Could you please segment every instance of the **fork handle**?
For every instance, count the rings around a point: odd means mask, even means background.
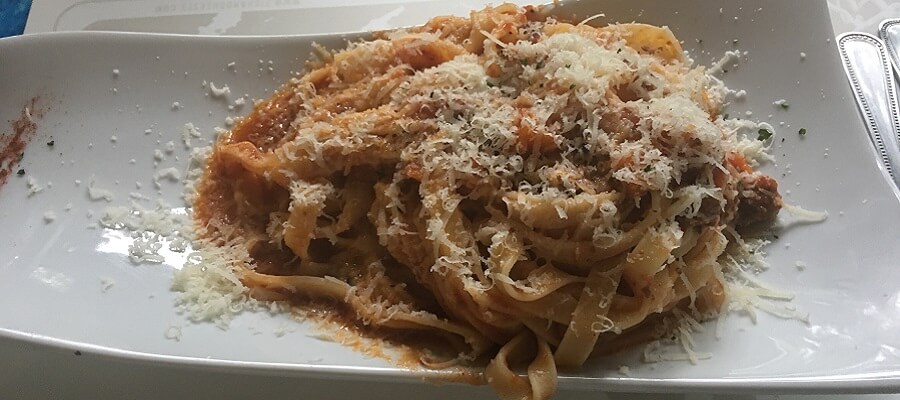
[[[850,32],[837,36],[837,43],[844,67],[858,106],[867,127],[869,136],[879,155],[883,166],[891,176],[895,184],[900,188],[900,116],[898,116],[897,88],[884,43],[879,38],[866,33]]]

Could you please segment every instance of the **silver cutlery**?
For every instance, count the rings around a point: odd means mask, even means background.
[[[898,74],[900,74],[900,54],[898,54],[898,46],[900,46],[900,18],[893,19],[886,19],[879,24],[878,34],[879,38],[883,41],[894,67]]]
[[[868,134],[880,157],[881,162],[896,184],[900,187],[900,118],[897,99],[897,88],[885,43],[874,35],[856,32],[849,32],[837,36],[837,43],[844,67],[858,106],[868,130]],[[892,25],[887,27],[891,31],[900,30],[900,26],[894,29]]]

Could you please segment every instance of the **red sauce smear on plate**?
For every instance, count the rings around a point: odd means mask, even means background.
[[[18,119],[9,121],[13,132],[0,134],[0,187],[6,183],[10,175],[22,171],[16,169],[24,154],[25,147],[35,135],[37,128],[36,119],[43,117],[43,111],[37,109],[36,104],[39,98],[34,96],[22,110],[21,115]]]

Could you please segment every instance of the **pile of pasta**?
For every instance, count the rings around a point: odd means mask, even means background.
[[[470,17],[437,17],[421,27],[381,33],[336,52],[322,52],[321,60],[262,102],[214,145],[195,205],[195,219],[219,243],[243,243],[253,262],[240,268],[241,281],[255,298],[306,304],[328,301],[356,323],[390,337],[432,337],[441,344],[418,349],[422,364],[432,368],[466,365],[484,365],[484,379],[504,398],[548,399],[556,389],[557,367],[578,367],[588,359],[656,338],[680,315],[702,321],[720,313],[726,296],[719,259],[730,240],[743,230],[772,223],[782,204],[774,179],[753,170],[764,151],[764,142],[738,133],[734,123],[719,116],[726,92],[721,82],[687,60],[678,41],[668,28],[634,23],[597,27],[554,20],[529,7],[503,5],[471,13]],[[525,365],[523,377],[514,371]]]

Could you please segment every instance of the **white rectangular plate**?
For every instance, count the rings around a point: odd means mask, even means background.
[[[6,293],[0,305],[0,345],[17,347],[22,341],[125,360],[286,376],[409,381],[421,376],[363,356],[339,344],[314,338],[320,332],[314,326],[263,313],[242,314],[225,331],[208,324],[191,324],[175,312],[170,284],[177,259],[162,265],[132,265],[125,256],[129,239],[116,231],[89,228],[107,205],[128,205],[130,191],[180,204],[181,186],[164,181],[158,194],[151,179],[156,170],[169,167],[185,170],[188,155],[180,139],[184,123],[193,122],[208,141],[227,116],[243,115],[252,105],[227,109],[239,95],[262,99],[301,66],[313,40],[334,47],[342,43],[339,37],[210,37],[99,33],[37,35],[0,40],[0,133],[9,131],[6,121],[16,119],[33,96],[44,115],[20,165],[46,189],[28,198],[25,177],[12,176],[0,190],[0,292]],[[566,3],[562,8],[587,16],[603,12],[607,21],[637,21],[670,26],[698,63],[709,65],[730,49],[747,51],[738,68],[730,68],[724,79],[734,89],[745,89],[749,95],[729,106],[732,116],[752,109],[751,119],[767,121],[779,130],[771,151],[776,161],[765,170],[779,180],[786,202],[831,214],[825,224],[797,225],[784,215],[780,238],[768,248],[771,268],[761,279],[797,294],[792,304],[810,313],[810,324],[761,315],[756,326],[741,314],[727,317],[722,338],[715,339],[712,327],[697,337],[697,348],[715,355],[697,365],[682,363],[641,364],[635,350],[564,373],[560,388],[658,392],[676,390],[782,392],[858,391],[900,391],[900,227],[898,194],[876,162],[840,68],[825,1],[691,2],[691,7],[679,7],[679,2],[621,1]],[[91,201],[86,192],[93,175],[97,186],[114,191],[115,202]],[[202,81],[230,86],[229,101],[212,96]],[[153,151],[172,140],[175,150],[155,167]],[[169,328],[181,331],[180,341],[165,338]],[[630,366],[631,377],[618,374],[619,365]],[[42,215],[52,210],[58,218],[47,224]],[[492,396],[484,389],[472,389],[475,396]],[[787,111],[771,103],[787,99]],[[797,260],[809,266],[802,271],[795,267]],[[104,292],[100,281],[115,283]]]

